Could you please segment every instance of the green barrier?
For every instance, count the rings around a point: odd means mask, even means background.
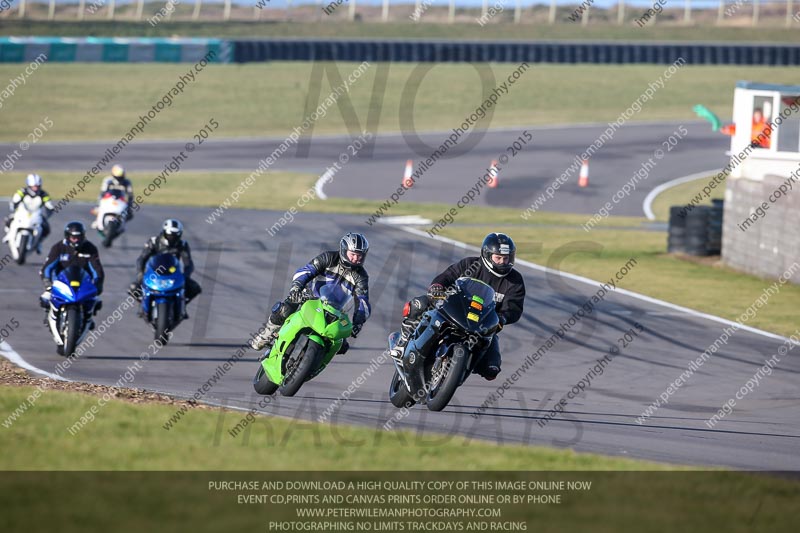
[[[205,57],[208,52],[212,51],[216,54],[210,62],[217,63],[231,63],[233,46],[229,41],[217,39],[191,38],[174,39],[166,38],[98,38],[94,37],[80,38],[38,37],[1,37],[0,42],[0,63],[21,63],[32,60],[43,53],[49,61],[68,62],[196,62]]]

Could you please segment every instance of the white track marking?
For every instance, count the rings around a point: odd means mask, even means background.
[[[40,369],[28,363],[5,341],[0,342],[0,356],[4,357],[14,364],[35,373],[60,381],[72,381],[68,379],[58,375]]]
[[[652,204],[658,194],[668,189],[678,185],[699,179],[711,175],[719,173],[722,169],[715,169],[711,170],[700,172],[672,180],[658,186],[648,193],[643,203],[643,209],[646,216],[650,220],[656,220],[656,217],[652,210]]]
[[[724,318],[698,311],[617,287],[613,292],[678,311],[687,314],[731,326],[773,339],[789,342],[800,347],[800,343],[783,336],[738,323]],[[566,272],[548,268],[528,261],[517,259],[514,264],[524,266],[542,272],[555,274],[596,287],[601,282]],[[422,237],[448,243],[467,250],[480,252],[480,248],[456,240],[438,236],[430,236],[424,232],[413,228],[401,226],[394,226],[398,229]]]
[[[332,179],[333,175],[332,170],[328,170],[321,175],[315,184],[315,191],[318,198],[322,200],[327,200],[327,195],[325,194],[323,189],[325,184]]]

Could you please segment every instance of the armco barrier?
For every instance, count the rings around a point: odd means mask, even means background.
[[[212,50],[217,54],[211,61],[217,63],[227,63],[231,61],[231,53],[232,47],[230,41],[218,39],[188,38],[175,39],[163,38],[92,38],[24,37],[1,37],[0,42],[0,62],[30,62],[42,53],[51,61],[60,62],[197,62]]]
[[[634,63],[671,64],[682,56],[688,64],[719,65],[748,65],[781,66],[800,65],[800,45],[779,44],[669,43],[603,42],[577,42],[557,41],[522,42],[440,41],[435,40],[415,41],[359,39],[346,40],[283,39],[233,41],[233,62],[271,61],[322,61],[461,62],[500,62],[630,64]]]

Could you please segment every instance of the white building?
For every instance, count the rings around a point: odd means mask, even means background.
[[[735,132],[731,139],[731,160],[726,189],[722,246],[722,261],[735,268],[764,277],[778,278],[796,262],[800,263],[800,149],[800,85],[790,86],[739,81],[735,90],[733,116]],[[800,283],[800,268],[789,277],[796,283]]]

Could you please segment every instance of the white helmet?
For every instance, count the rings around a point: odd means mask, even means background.
[[[167,241],[169,245],[174,246],[181,239],[183,232],[183,225],[178,219],[166,219],[162,225],[162,237]]]
[[[26,186],[29,187],[34,187],[32,186],[41,187],[42,185],[42,179],[40,175],[36,174],[28,174],[26,178]]]
[[[116,178],[120,179],[125,177],[125,171],[124,167],[118,164],[116,164],[112,167],[111,172],[112,176]]]

